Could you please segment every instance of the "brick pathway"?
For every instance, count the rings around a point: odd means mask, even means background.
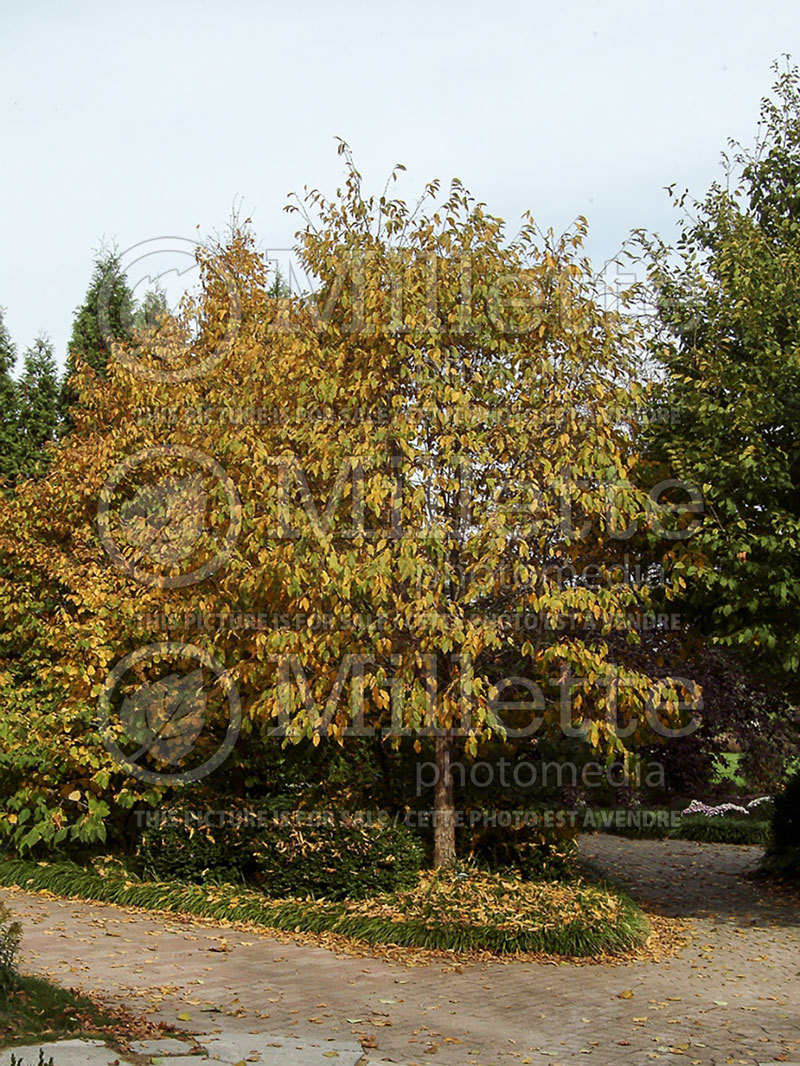
[[[374,958],[341,957],[324,949],[211,925],[158,918],[105,905],[79,903],[1,889],[0,896],[24,920],[26,968],[87,989],[117,994],[132,1007],[199,1033],[258,1034],[264,1044],[291,1039],[335,1047],[365,1042],[366,1062],[452,1066],[614,1064],[800,1063],[800,909],[793,899],[778,896],[743,876],[758,860],[758,849],[677,841],[638,841],[601,835],[582,838],[582,851],[658,912],[690,918],[693,938],[680,956],[658,963],[639,961],[618,965],[532,964],[518,961],[455,966],[440,960],[413,969]]]

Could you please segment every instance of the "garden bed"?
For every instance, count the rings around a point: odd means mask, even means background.
[[[476,871],[422,872],[414,889],[380,894],[366,900],[271,899],[253,889],[229,884],[191,884],[140,880],[115,862],[86,867],[67,862],[40,863],[12,858],[0,863],[0,884],[31,890],[45,890],[61,896],[230,921],[245,922],[287,932],[334,933],[373,944],[467,952],[486,951],[499,955],[533,952],[579,957],[622,953],[642,946],[651,932],[646,917],[630,898],[616,889],[580,879],[566,882],[530,882],[514,876]]]

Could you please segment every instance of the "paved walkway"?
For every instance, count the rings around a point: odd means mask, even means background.
[[[581,839],[583,851],[656,912],[691,919],[692,940],[675,958],[610,965],[541,964],[520,961],[456,964],[440,959],[412,968],[383,959],[346,957],[318,947],[208,924],[158,918],[105,905],[79,903],[1,889],[0,896],[24,922],[26,968],[90,990],[119,995],[131,1008],[200,1034],[242,1039],[248,1051],[241,1061],[284,1066],[316,1066],[324,1062],[356,1063],[357,1048],[364,1048],[362,1063],[439,1064],[446,1066],[613,1064],[800,1063],[800,906],[745,877],[759,856],[758,849],[677,841],[643,841],[600,835]]]
[[[361,1046],[351,1040],[345,1043],[326,1040],[298,1040],[287,1037],[278,1039],[268,1034],[260,1037],[244,1033],[217,1033],[202,1038],[182,1040],[172,1038],[139,1042],[131,1044],[131,1054],[123,1057],[100,1042],[73,1040],[13,1049],[0,1053],[0,1066],[10,1066],[13,1057],[20,1061],[20,1066],[39,1066],[40,1052],[46,1063],[51,1057],[55,1066],[119,1066],[122,1061],[127,1063],[162,1064],[166,1066],[200,1066],[207,1062],[209,1066],[241,1066],[249,1062],[257,1062],[264,1066],[330,1066],[335,1059],[337,1066],[353,1066],[364,1061]]]

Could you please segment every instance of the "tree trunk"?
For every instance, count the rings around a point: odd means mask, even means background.
[[[452,771],[451,766],[453,747],[452,731],[448,729],[434,738],[434,748],[437,773],[434,789],[434,867],[439,868],[451,866],[456,862],[455,836],[455,820]]]

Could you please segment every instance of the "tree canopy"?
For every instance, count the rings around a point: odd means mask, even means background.
[[[76,425],[46,479],[0,518],[0,556],[8,566],[0,590],[0,613],[29,653],[3,660],[10,708],[2,726],[6,751],[29,749],[41,769],[24,780],[14,802],[37,811],[37,826],[5,825],[29,846],[49,834],[98,833],[114,810],[157,797],[179,771],[192,774],[214,750],[214,733],[194,731],[188,747],[140,744],[155,725],[146,705],[185,672],[195,687],[225,675],[216,704],[203,703],[204,720],[225,731],[232,685],[242,712],[227,768],[257,765],[260,736],[328,743],[375,732],[387,746],[408,737],[433,746],[436,765],[434,859],[442,866],[456,857],[451,759],[498,735],[534,736],[538,728],[563,729],[609,758],[645,735],[683,725],[696,691],[688,679],[654,678],[614,652],[612,636],[639,641],[635,615],[650,601],[647,586],[623,577],[624,545],[638,527],[683,537],[681,515],[667,531],[658,493],[637,486],[633,425],[642,397],[632,366],[637,332],[621,314],[603,309],[590,266],[581,255],[585,223],[562,237],[540,233],[530,217],[512,242],[500,223],[455,180],[444,198],[432,182],[415,210],[400,199],[364,195],[360,176],[343,146],[349,177],[333,200],[313,191],[295,206],[305,215],[298,248],[315,289],[298,297],[275,293],[267,266],[242,232],[204,260],[202,296],[153,333],[122,342],[103,378],[86,369],[74,377]],[[32,724],[24,713],[40,682],[42,663],[48,679],[47,706]],[[122,703],[107,706],[102,729],[91,726],[114,670]],[[186,728],[200,717],[182,692]],[[68,746],[47,739],[55,732],[71,737]],[[241,626],[242,615],[270,623]]]
[[[800,553],[800,220],[796,210],[800,197],[800,76],[793,66],[779,73],[772,95],[762,102],[760,131],[752,150],[733,144],[725,175],[691,210],[675,250],[654,239],[646,240],[651,278],[656,292],[659,324],[650,349],[666,372],[657,401],[670,416],[651,425],[649,455],[675,476],[697,484],[705,497],[703,526],[692,542],[691,595],[683,603],[696,625],[712,639],[745,657],[749,669],[774,676],[797,694],[800,663]],[[676,198],[676,206],[686,206],[686,194]]]

